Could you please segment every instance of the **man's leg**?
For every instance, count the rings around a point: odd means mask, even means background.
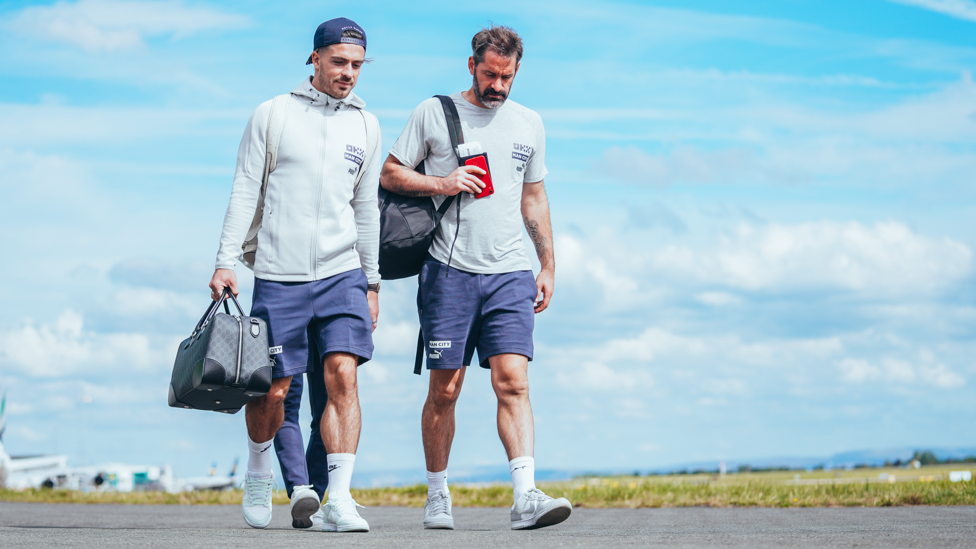
[[[568,519],[573,506],[564,498],[553,499],[536,488],[534,480],[534,424],[529,396],[527,370],[528,360],[526,356],[518,354],[499,354],[489,358],[492,383],[498,402],[497,422],[499,435],[509,457],[515,503],[511,509],[512,529],[532,529],[553,525]]]
[[[428,480],[428,496],[425,504],[424,529],[453,529],[452,501],[447,481],[447,468],[455,431],[455,405],[462,387],[467,365],[471,363],[477,340],[477,330],[480,322],[479,309],[482,299],[479,275],[458,270],[449,270],[446,265],[428,256],[420,273],[417,301],[430,379],[427,398],[422,413],[421,424]]]
[[[285,419],[283,403],[288,393],[293,376],[272,379],[272,386],[266,395],[253,399],[245,405],[245,413],[248,435],[252,442],[257,441],[266,441],[254,443],[261,445],[262,450],[256,455],[252,453],[249,458],[248,471],[263,475],[271,475],[270,456],[265,450],[271,446],[272,440]]]
[[[293,375],[288,393],[283,402],[284,420],[273,439],[287,493],[290,499],[290,510],[292,517],[292,527],[297,528],[308,528],[314,525],[311,516],[320,509],[321,499],[310,487],[304,452],[303,439],[298,421],[303,390],[303,381],[302,374]]]
[[[334,531],[368,531],[368,524],[359,516],[350,492],[350,486],[361,429],[361,414],[358,396],[357,372],[359,357],[345,352],[328,352],[323,361],[325,387],[329,397],[323,414],[320,428],[323,441],[329,452],[327,456],[329,483],[329,491],[325,511],[325,528]]]
[[[252,527],[265,528],[271,521],[271,492],[273,481],[270,450],[272,441],[284,418],[283,402],[288,392],[292,376],[273,379],[268,393],[247,403],[245,407],[245,417],[248,434],[249,457],[245,479],[245,491],[242,503],[245,521]]]
[[[272,386],[268,394],[251,401],[245,406],[245,417],[248,429],[250,454],[242,504],[245,521],[253,527],[263,528],[270,522],[272,510],[271,491],[274,484],[268,449],[284,421],[285,412],[283,403],[287,396],[294,375],[299,377],[308,370],[308,327],[315,314],[308,297],[313,283],[283,283],[255,278],[251,315],[265,321],[267,330],[268,344],[275,351],[272,360]],[[315,511],[318,504],[310,490],[297,488],[291,492],[293,524],[296,518],[303,521]],[[300,403],[300,392],[293,395],[295,407]],[[286,469],[292,464],[283,462],[282,466]],[[297,449],[303,447],[299,438]]]
[[[321,431],[321,421],[328,400],[328,396],[324,381],[324,376],[319,367],[313,371],[309,370],[307,384],[312,416],[311,431],[305,455],[309,480],[319,497],[320,502],[324,499],[328,485],[327,450],[323,442]]]
[[[329,398],[325,407],[321,424],[321,434],[325,445],[330,453],[355,454],[358,445],[361,428],[361,413],[359,404],[357,379],[358,357],[347,353],[333,352],[327,354],[323,360],[324,374],[324,381]]]
[[[499,354],[489,358],[492,386],[497,398],[497,425],[500,438],[510,460],[522,457],[532,457],[534,450],[534,424],[529,396],[529,390],[527,372],[528,358],[519,354]],[[516,492],[516,500],[522,494]]]
[[[449,456],[455,432],[455,406],[461,390],[466,369],[462,368],[452,370],[430,370],[430,380],[428,394],[422,413],[422,435],[427,469],[428,473],[446,471],[448,464]]]
[[[282,477],[289,498],[292,497],[294,487],[309,484],[304,451],[304,443],[299,422],[299,415],[304,383],[302,375],[296,375],[292,377],[288,393],[283,402],[284,421],[274,437],[274,447],[280,465]]]
[[[466,369],[463,367],[458,369],[430,370],[430,380],[428,394],[422,413],[422,437],[424,446],[428,481],[428,498],[425,504],[425,514],[424,525],[425,529],[454,529],[454,523],[451,508],[450,494],[447,482],[447,469],[450,452],[455,432],[455,406],[461,390]]]
[[[497,424],[499,436],[506,450],[513,479],[514,498],[516,502],[529,490],[536,488],[534,481],[534,423],[529,396],[527,372],[528,358],[519,354],[500,354],[489,358],[492,386],[497,398]]]

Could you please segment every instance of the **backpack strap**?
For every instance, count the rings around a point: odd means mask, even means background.
[[[445,116],[452,146],[454,152],[458,162],[458,166],[463,166],[464,163],[460,156],[458,149],[459,144],[464,142],[462,129],[460,123],[459,115],[454,101],[449,96],[441,95],[434,96],[440,100]],[[418,341],[415,362],[414,373],[419,376],[422,372],[423,358],[425,346],[423,336],[422,326],[418,336]],[[456,195],[447,197],[437,210],[440,217],[443,217],[455,199]]]
[[[415,360],[414,374],[421,375],[422,372],[423,358],[425,347],[423,339],[423,331],[422,326],[419,331],[417,348]]]
[[[459,116],[455,103],[449,96],[441,95],[434,96],[440,100],[445,116],[453,150],[457,158],[458,166],[463,166],[464,164],[458,152],[458,148],[459,144],[464,142]],[[443,217],[455,199],[455,196],[448,196],[438,209],[438,213]]]
[[[278,150],[286,113],[286,103],[290,98],[290,94],[284,94],[275,97],[272,101],[266,134],[266,158],[256,210],[242,247],[243,252],[240,258],[243,264],[249,268],[253,269],[257,245],[257,236],[262,224],[266,193],[270,173],[276,168]]]
[[[364,174],[371,161],[372,155],[372,151],[375,145],[372,141],[376,136],[370,134],[368,121],[364,112],[362,109],[358,109],[363,119],[366,137],[366,150],[364,154],[363,164],[361,165],[355,181],[353,193],[355,194],[364,176]]]

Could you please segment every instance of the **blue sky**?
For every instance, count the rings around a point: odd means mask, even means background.
[[[817,455],[866,448],[974,445],[969,423],[976,413],[976,223],[976,3],[970,0],[758,1],[673,1],[631,3],[497,2],[484,9],[451,2],[418,4],[362,2],[340,11],[318,3],[78,1],[51,3],[0,2],[0,187],[6,207],[0,219],[4,260],[0,283],[0,385],[8,389],[11,415],[4,443],[12,453],[63,452],[75,462],[171,462],[186,476],[246,454],[243,417],[169,409],[165,394],[175,349],[203,311],[241,133],[254,106],[294,87],[310,73],[304,64],[317,23],[339,15],[353,18],[366,28],[373,63],[365,67],[356,91],[381,121],[384,149],[390,148],[414,106],[433,94],[460,91],[471,84],[466,65],[471,35],[490,22],[512,26],[524,36],[525,55],[511,98],[541,113],[546,126],[549,191],[556,244],[557,284],[552,308],[537,318],[537,355],[530,372],[539,468],[642,469],[690,461]],[[375,360],[359,370],[364,426],[357,469],[380,470],[424,467],[418,422],[427,382],[411,374],[416,328],[414,280],[384,283]],[[471,371],[460,404],[452,467],[504,464],[487,374]],[[238,269],[248,295],[250,272]]]

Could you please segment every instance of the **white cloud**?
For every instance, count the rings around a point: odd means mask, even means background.
[[[716,246],[706,250],[694,250],[687,247],[669,246],[652,254],[653,269],[680,278],[690,276],[702,282],[756,291],[767,290],[834,289],[850,290],[870,295],[927,293],[943,289],[971,275],[973,270],[973,252],[965,245],[947,238],[934,239],[918,235],[902,223],[891,221],[868,226],[855,222],[845,223],[827,221],[794,225],[769,224],[760,228],[743,223],[733,234],[720,238]]]
[[[629,391],[635,388],[649,388],[653,382],[652,376],[645,371],[626,367],[624,363],[615,363],[612,367],[602,362],[595,362],[591,361],[561,369],[557,376],[557,381],[565,386],[601,392],[622,392]]]
[[[384,384],[390,376],[390,370],[382,363],[375,360],[371,360],[357,371],[361,374],[366,374],[374,384]]]
[[[627,301],[606,299],[602,304],[606,309],[639,306],[642,299],[665,288],[680,292],[690,288],[699,302],[715,306],[735,304],[737,297],[718,288],[756,292],[782,292],[801,291],[850,292],[863,297],[916,297],[941,292],[974,275],[974,253],[966,244],[947,238],[933,238],[918,234],[902,223],[894,221],[880,222],[870,226],[855,222],[823,221],[791,225],[772,223],[758,226],[744,222],[731,232],[709,238],[699,244],[654,245],[641,234],[629,235],[604,227],[588,238],[559,234],[555,238],[563,282],[577,289],[602,288],[606,296],[630,295]]]
[[[201,317],[205,309],[199,295],[194,295],[167,290],[145,287],[141,288],[121,287],[114,292],[106,306],[107,310],[117,316],[133,318],[144,317],[148,311],[152,311],[154,315],[163,315],[169,313],[174,313],[180,317],[188,319]],[[187,336],[192,326],[188,324],[186,328]],[[233,304],[229,304],[233,312]],[[200,286],[204,287],[202,281]]]
[[[154,139],[191,139],[194,135],[229,136],[239,139],[241,122],[250,116],[249,110],[202,110],[176,109],[154,106],[144,108],[136,107],[87,107],[53,106],[0,103],[0,116],[9,132],[0,136],[0,144],[13,148],[63,146],[67,144],[127,144]],[[154,173],[212,175],[220,165],[190,166],[178,161],[168,166],[128,164],[112,155],[107,155],[116,166],[150,170]],[[233,176],[233,164],[225,169],[229,177]]]
[[[144,334],[134,333],[114,333],[102,334],[85,330],[82,314],[68,310],[61,314],[53,324],[36,325],[29,320],[19,328],[0,333],[0,365],[27,377],[36,378],[52,378],[67,375],[83,375],[88,379],[101,377],[121,371],[130,373],[155,371],[168,365],[174,356],[178,341],[174,338],[158,341]]]
[[[373,333],[374,346],[378,355],[402,357],[406,356],[413,357],[416,350],[419,326],[418,322],[403,321],[399,322],[392,322],[388,319],[394,316],[394,311],[389,310],[395,303],[391,300],[386,300],[381,303],[380,319],[376,329]]]
[[[847,381],[856,383],[876,379],[881,375],[880,369],[861,359],[845,358],[836,364],[842,371],[842,378]]]
[[[29,442],[35,442],[45,440],[49,438],[46,433],[37,432],[25,426],[14,426],[10,428],[10,435],[17,436]]]
[[[944,364],[939,363],[935,364],[923,364],[920,368],[920,377],[927,383],[942,388],[951,388],[964,386],[967,382],[962,376],[952,371]]]
[[[792,95],[765,90],[763,94],[775,97],[757,104],[754,100],[755,88],[729,106],[719,105],[690,110],[682,103],[671,109],[630,113],[634,118],[613,121],[617,111],[606,111],[610,121],[598,127],[593,124],[561,122],[558,126],[585,139],[587,131],[608,133],[608,139],[632,143],[607,148],[586,177],[657,187],[684,184],[786,184],[839,183],[860,187],[880,186],[889,189],[894,185],[968,185],[976,165],[976,155],[970,146],[976,143],[973,114],[976,110],[976,88],[968,71],[958,80],[934,91],[875,106],[836,108],[816,107]],[[651,141],[652,149],[635,146],[639,140]],[[639,135],[615,128],[639,129]],[[584,121],[596,113],[583,110]],[[642,118],[654,123],[633,124]],[[699,89],[703,102],[711,101]]]
[[[596,344],[547,349],[542,354],[547,365],[554,365],[558,370],[556,377],[562,386],[586,391],[621,392],[636,390],[647,391],[659,385],[655,378],[675,376],[694,387],[693,391],[729,397],[744,397],[752,392],[746,379],[723,376],[722,371],[745,368],[755,375],[761,370],[774,371],[786,364],[806,363],[841,356],[845,350],[839,338],[780,340],[772,339],[747,343],[734,335],[699,337],[686,336],[652,326],[634,337],[610,339]],[[598,357],[598,361],[581,359],[580,357]]]
[[[976,3],[969,0],[888,0],[890,1],[907,5],[914,6],[933,11],[956,18],[976,22]]]
[[[249,18],[240,15],[225,13],[212,8],[200,6],[188,6],[180,1],[81,0],[77,2],[58,2],[50,6],[34,6],[25,8],[11,19],[5,27],[21,34],[31,35],[43,39],[77,46],[89,51],[107,51],[138,48],[144,46],[147,38],[171,35],[177,38],[207,30],[215,30],[239,28],[249,25]]]
[[[918,362],[913,363],[900,358],[883,358],[875,363],[863,359],[853,358],[847,358],[837,361],[836,365],[841,371],[841,376],[844,381],[852,383],[883,382],[894,384],[910,385],[919,381],[924,384],[940,388],[951,388],[960,387],[966,385],[966,379],[936,359],[932,353],[923,350],[919,354]]]
[[[715,307],[725,307],[738,305],[742,303],[741,299],[731,294],[723,292],[703,292],[696,295],[695,299],[703,304]]]

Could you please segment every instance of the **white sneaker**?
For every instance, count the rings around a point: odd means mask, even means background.
[[[324,514],[321,507],[313,514],[310,519],[312,524],[311,529],[316,530],[322,530],[324,522]]]
[[[323,507],[324,519],[322,530],[334,532],[369,532],[369,524],[358,514],[357,507],[364,507],[355,502],[351,497],[338,500],[328,500]]]
[[[290,507],[293,528],[308,528],[313,526],[312,516],[321,509],[321,502],[316,492],[312,490],[312,485],[293,486]]]
[[[266,528],[270,522],[272,514],[272,489],[274,482],[273,474],[266,478],[253,478],[246,474],[243,484],[244,490],[242,502],[244,520],[250,526],[256,528]]]
[[[454,529],[454,522],[452,514],[452,502],[450,494],[443,490],[439,490],[428,496],[425,506],[424,529]]]
[[[572,506],[568,500],[564,498],[555,499],[545,494],[536,487],[524,493],[511,509],[511,526],[512,530],[525,529],[535,529],[557,524],[567,519],[571,515]]]

